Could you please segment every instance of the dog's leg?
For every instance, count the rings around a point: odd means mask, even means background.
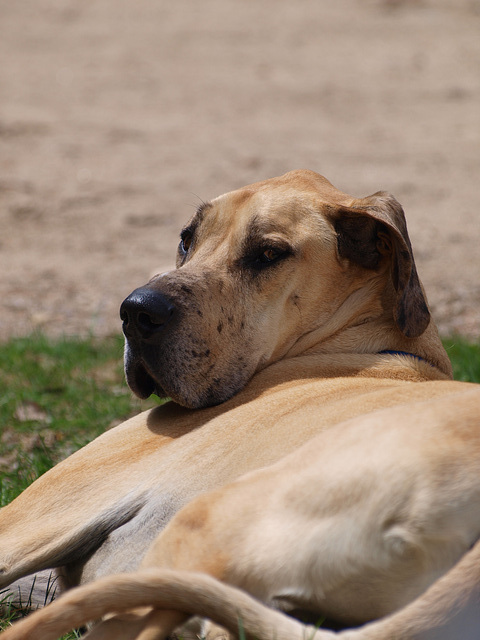
[[[30,528],[25,525],[19,529],[24,535],[15,536],[15,527],[7,526],[7,532],[2,532],[2,549],[6,551],[3,564],[0,568],[0,587],[11,584],[15,580],[34,571],[62,566],[86,557],[99,546],[113,530],[121,526],[132,519],[145,503],[147,496],[139,492],[119,500],[110,507],[101,510],[89,520],[73,522],[62,520],[62,513],[56,514],[57,522],[52,518],[46,527],[47,531],[41,529],[41,518]],[[16,503],[2,509],[2,516],[8,517],[7,509]],[[75,510],[70,510],[69,514],[75,514]],[[11,529],[11,538],[7,535]]]

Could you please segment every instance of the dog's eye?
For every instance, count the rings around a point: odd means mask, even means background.
[[[182,233],[181,238],[181,243],[180,243],[182,251],[185,253],[187,253],[192,243],[193,238],[193,234],[188,231],[186,231]]]
[[[259,262],[266,264],[273,262],[283,254],[284,254],[284,251],[279,250],[271,248],[266,248],[258,258]]]
[[[271,266],[276,265],[295,253],[292,248],[288,246],[276,245],[278,246],[270,246],[261,245],[256,247],[254,245],[247,254],[241,261],[241,265],[259,271],[265,269]]]

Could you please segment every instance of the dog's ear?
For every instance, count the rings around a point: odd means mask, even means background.
[[[404,335],[411,338],[421,335],[426,329],[430,320],[430,315],[417,273],[403,209],[393,196],[385,192],[379,192],[366,198],[354,200],[351,206],[337,208],[332,217],[337,236],[338,251],[341,258],[345,258],[367,269],[376,269],[385,258],[390,261],[392,282],[396,293],[396,301],[394,311],[395,322]]]

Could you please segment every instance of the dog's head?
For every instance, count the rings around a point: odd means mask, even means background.
[[[126,340],[125,363],[127,380],[132,390],[142,398],[154,393],[169,396],[184,406],[196,408],[223,402],[240,390],[257,371],[282,358],[302,352],[302,339],[309,350],[337,333],[379,318],[407,337],[419,336],[426,328],[430,317],[417,276],[402,209],[393,197],[381,192],[365,199],[355,199],[338,191],[324,178],[310,171],[297,171],[223,195],[200,207],[181,234],[176,269],[156,276],[144,286],[134,291],[122,304],[121,315]],[[344,350],[356,350],[353,343]]]

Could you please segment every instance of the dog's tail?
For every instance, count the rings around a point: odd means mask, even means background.
[[[165,637],[177,626],[194,614],[211,619],[236,635],[242,627],[248,637],[255,637],[260,639],[273,638],[277,640],[306,640],[313,637],[317,640],[333,640],[336,634],[326,631],[317,636],[313,627],[309,628],[277,611],[270,609],[242,591],[224,584],[205,574],[165,570],[152,570],[142,572],[107,577],[65,593],[60,599],[15,624],[1,635],[2,640],[56,640],[61,635],[90,621],[96,620],[109,613],[119,613],[146,606],[155,608],[152,614],[136,618],[110,619],[94,629],[90,637],[105,640],[112,640],[136,638],[160,640]]]
[[[436,582],[420,597],[395,614],[359,628],[338,633],[307,626],[271,609],[239,590],[218,581],[208,575],[190,572],[166,570],[153,570],[107,577],[89,585],[69,591],[57,601],[16,624],[3,633],[3,640],[55,640],[63,633],[108,614],[123,613],[139,607],[153,607],[154,611],[127,618],[111,618],[94,629],[90,640],[163,640],[177,626],[193,615],[208,618],[236,635],[242,627],[247,636],[265,640],[449,640],[456,637],[465,640],[478,640],[480,633],[480,541],[446,574]]]

